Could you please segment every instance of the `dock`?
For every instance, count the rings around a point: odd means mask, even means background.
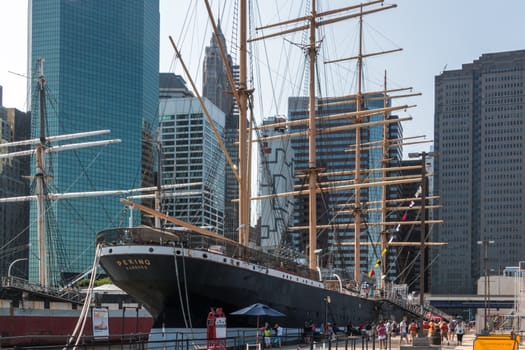
[[[276,347],[270,348],[275,350],[279,349],[288,350],[355,350],[365,349],[372,350],[381,350],[378,341],[365,343],[362,342],[361,337],[351,337],[350,338],[347,344],[346,339],[340,339],[330,346],[326,343],[320,342],[315,343],[313,348],[311,345],[304,344],[294,345],[285,345],[280,348]],[[444,344],[438,345],[430,345],[428,349],[459,350],[472,350],[475,337],[477,336],[473,333],[464,334],[463,340],[461,345],[458,345],[455,339],[449,342],[445,340]],[[415,347],[410,343],[404,343],[400,344],[400,336],[388,338],[386,350],[402,350],[419,349],[419,347]]]

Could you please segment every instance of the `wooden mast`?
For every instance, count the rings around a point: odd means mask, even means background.
[[[248,99],[247,78],[247,2],[246,0],[240,0],[240,26],[239,49],[239,84],[238,88],[239,100],[239,156],[239,197],[240,201],[239,206],[239,243],[247,247],[249,240],[250,218],[250,198],[251,196],[248,172],[250,171],[248,164],[247,133],[247,103]]]
[[[309,238],[308,242],[309,246],[309,266],[312,270],[317,268],[317,261],[316,257],[317,243],[317,192],[314,190],[317,186],[317,173],[318,171],[316,163],[316,115],[315,92],[315,71],[316,49],[316,0],[312,0],[311,7],[312,5],[310,20],[310,41],[308,50],[309,60],[309,109],[308,128],[309,150],[309,167],[308,171],[309,179]]]
[[[381,225],[381,252],[379,258],[381,262],[380,269],[381,273],[380,284],[384,290],[386,278],[382,278],[387,272],[387,260],[388,254],[385,250],[387,247],[387,225]],[[383,129],[383,143],[381,164],[382,168],[386,170],[389,160],[389,145],[387,141],[389,134],[389,129],[387,124],[384,124]],[[383,186],[381,196],[381,222],[386,222],[387,216],[386,198],[387,194],[386,186]],[[383,106],[385,109],[388,105],[387,86],[387,73],[385,69],[384,80]],[[382,175],[384,179],[387,175],[387,171],[383,169]],[[388,114],[384,112],[383,117],[384,121],[388,119]]]
[[[361,188],[357,187],[354,192],[354,254],[354,280],[358,282],[360,281],[360,262],[361,258],[360,253],[360,243],[361,211]],[[363,57],[362,46],[362,30],[363,22],[362,13],[363,9],[361,6],[359,21],[360,25],[359,40],[359,51],[357,59],[358,65],[358,91],[356,97],[356,111],[358,116],[361,110],[362,98],[362,61]],[[356,125],[355,134],[355,171],[354,178],[357,185],[361,182],[360,176],[361,166],[361,138],[360,134],[361,130],[359,123],[361,122],[360,117],[357,117],[355,121]]]
[[[37,202],[37,234],[39,261],[39,283],[44,286],[48,286],[47,261],[47,253],[45,231],[45,195],[44,191],[45,183],[44,155],[45,151],[44,147],[46,142],[45,129],[45,80],[43,70],[44,59],[39,57],[38,62],[39,75],[38,80],[40,124],[40,142],[36,144],[36,164],[35,175]]]

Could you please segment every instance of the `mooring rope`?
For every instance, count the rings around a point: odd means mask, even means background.
[[[89,284],[88,289],[82,310],[74,330],[66,345],[62,350],[66,350],[70,349],[70,345],[75,342],[73,350],[76,350],[79,343],[83,334],[88,313],[90,307],[93,294],[93,290],[94,284],[96,277],[96,273],[99,262],[101,251],[101,247],[99,243],[96,249],[95,257],[93,265]]]

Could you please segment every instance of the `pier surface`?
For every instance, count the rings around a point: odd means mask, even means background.
[[[387,346],[386,350],[409,350],[432,349],[455,350],[473,350],[473,342],[476,336],[474,333],[468,333],[463,336],[463,340],[461,345],[457,344],[456,340],[448,342],[444,340],[444,344],[438,345],[432,345],[422,348],[414,346],[411,343],[407,344],[404,340],[401,345],[399,336],[391,338]],[[297,346],[287,345],[282,347],[283,350],[308,350],[312,348],[304,344]],[[345,341],[338,341],[336,348],[332,343],[331,350],[345,350]],[[318,343],[315,346],[315,350],[328,350],[328,344]],[[374,348],[369,342],[368,349],[380,350],[377,340]],[[361,343],[357,341],[355,348],[356,350],[361,348]],[[354,347],[348,344],[347,350],[354,350]],[[275,347],[271,349],[280,349]]]

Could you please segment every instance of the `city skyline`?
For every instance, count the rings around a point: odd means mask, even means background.
[[[500,51],[495,51],[491,50],[482,52],[478,55],[471,58],[465,60],[459,63],[459,66],[449,67],[446,64],[440,74],[432,76],[436,83],[436,91],[440,91],[437,84],[443,76],[447,76],[448,72],[452,75],[459,74],[474,63],[477,64],[477,61],[483,61],[483,57],[487,56],[494,56],[502,54],[512,55],[514,51],[515,52],[523,54],[524,50],[519,50],[519,48],[514,49],[508,49]],[[470,239],[472,241],[469,247],[471,255],[474,257],[468,260],[472,260],[470,264],[470,272],[465,274],[474,277],[479,277],[479,264],[480,260],[479,253],[479,247],[475,245],[476,240],[481,238],[485,239],[487,235],[489,235],[494,231],[490,231],[493,230],[492,226],[495,225],[491,220],[479,224],[479,228],[485,228],[489,227],[489,231],[484,231],[475,229],[470,231],[472,232],[467,235],[466,239]],[[445,235],[440,236],[439,234],[434,237],[439,241],[445,241],[449,243],[454,241],[457,237],[456,232],[457,234],[458,226],[451,225],[452,228],[448,231],[449,237]],[[507,257],[512,255],[516,256],[511,260],[519,260],[519,253],[517,249],[508,249],[508,251],[501,247],[495,247],[502,251],[501,256],[505,256]],[[447,149],[439,148],[439,146],[441,141],[441,148],[443,145],[443,140],[440,141],[436,140],[436,144],[435,144],[437,152],[443,152],[442,157],[438,162],[444,162],[448,159],[446,157],[451,155],[446,153]],[[445,199],[443,203],[446,203],[446,200],[450,200],[451,196],[449,192],[447,195],[446,191],[443,191],[444,186],[440,182],[439,185],[442,187],[438,187],[437,193]],[[457,168],[460,169],[467,166],[467,162],[464,158],[457,160]],[[491,157],[495,157],[499,160],[488,160],[496,164],[500,164],[502,160],[498,159],[502,156],[496,153],[492,153]],[[414,109],[410,109],[408,113],[411,115],[413,115],[415,120],[418,120],[418,108]],[[277,101],[274,100],[271,104],[275,103],[275,106],[269,108],[271,111],[275,110],[276,115],[279,116],[279,109]],[[481,134],[483,131],[481,126],[477,127],[476,124],[473,124],[473,128],[475,129],[474,136],[476,132]],[[446,133],[448,138],[454,132],[458,132],[453,125],[450,130]],[[411,129],[407,128],[404,136],[409,137],[414,136]],[[202,68],[202,62],[203,62],[200,58],[199,60],[198,60],[200,64],[195,65],[199,72],[201,72]],[[427,144],[422,145],[420,144],[416,146],[419,149],[427,148],[431,145]],[[431,122],[434,118],[434,114],[432,114],[432,120],[426,120],[427,128],[430,128]],[[177,74],[181,74],[180,67],[178,69],[176,64],[174,65],[175,69],[173,71]],[[453,148],[453,152],[458,153],[457,146],[453,144],[451,149],[448,149],[449,152]],[[441,275],[447,277],[450,275],[448,271],[444,274],[445,269],[441,269]],[[458,275],[454,277],[461,281],[467,281],[463,276]],[[69,69],[79,68],[73,64],[68,65],[64,65]],[[494,201],[492,197],[488,196],[487,193],[480,192],[488,198],[488,203],[492,200]],[[46,31],[38,31],[37,29],[36,33],[41,37],[48,38],[41,34]],[[150,69],[148,77],[155,77],[154,71]],[[272,112],[267,111],[259,115],[266,116],[271,115]],[[497,195],[499,200],[501,193],[494,191],[489,194]],[[448,250],[450,250],[449,257],[454,255],[453,251],[449,244]],[[205,39],[210,37],[210,32],[206,31],[202,31],[205,33]],[[436,174],[439,174],[439,171],[444,169],[445,167],[441,168],[441,166],[437,166]],[[32,61],[35,61],[39,56],[33,53]],[[435,105],[438,106],[440,100],[439,95],[436,99]],[[507,228],[497,228],[496,232],[502,232]],[[285,114],[291,119],[293,119],[289,110]],[[490,214],[485,214],[481,217],[487,218],[494,214],[488,213]],[[9,102],[8,102],[7,98],[4,98],[4,104],[9,106]],[[458,192],[454,192],[457,189],[453,189],[454,194],[455,193],[456,197],[461,197]],[[326,58],[325,52],[320,53],[321,58]],[[448,210],[452,210],[450,208],[455,205],[447,206],[449,205],[444,205]],[[495,142],[498,140],[495,138],[485,142]],[[463,207],[456,210],[455,209],[455,213],[460,213]],[[433,134],[427,134],[428,138],[432,139],[434,135]],[[470,189],[464,186],[465,192],[471,192]],[[35,106],[35,95],[32,96],[33,102],[33,106]],[[507,259],[505,262],[505,266],[512,262]],[[120,72],[120,76],[125,76],[127,72]],[[371,260],[366,263],[369,265],[373,265],[373,261]],[[441,230],[437,229],[438,233],[445,232],[445,229]],[[104,77],[98,77],[99,81],[104,81]],[[450,172],[447,176],[447,181],[450,181]],[[467,292],[471,292],[471,290],[467,290],[467,287],[463,286],[463,287]],[[296,96],[291,98],[297,98],[301,99],[305,97],[297,97],[298,93]],[[465,181],[465,177],[463,173],[460,175],[463,176],[462,181]],[[465,102],[466,104],[470,103],[470,101],[466,102],[461,99],[461,103]],[[38,110],[34,110],[35,117],[38,113]],[[204,41],[202,44],[205,46],[208,41]],[[457,99],[454,103],[454,100],[450,102],[452,104],[457,103]],[[345,78],[338,80],[340,84]],[[467,282],[473,286],[472,280]],[[196,76],[202,75],[202,73],[196,73]],[[53,72],[53,67],[54,66],[50,65],[52,69],[49,71]],[[482,155],[479,157],[483,156],[482,152],[475,152]],[[53,86],[53,82],[51,81],[49,86]],[[184,35],[182,35],[181,38],[188,38]],[[291,94],[289,94],[284,96],[295,96]],[[438,124],[437,124],[439,120],[436,120],[436,129]],[[439,283],[432,282],[435,285],[439,285]],[[394,88],[394,86],[389,85],[389,88]],[[472,179],[467,176],[466,178],[472,181]],[[466,150],[471,148],[467,148],[462,152],[467,152]],[[109,71],[114,72],[117,70],[115,69]],[[149,92],[153,91],[150,86]],[[494,207],[490,207],[491,209],[499,207],[495,206]],[[137,36],[130,36],[133,38],[137,38]],[[464,139],[458,138],[463,142],[464,142]],[[475,186],[482,186],[481,181],[480,184]],[[477,236],[472,233],[476,231]],[[150,98],[150,102],[153,101],[153,98]],[[86,31],[86,33],[90,33],[92,31]],[[165,69],[160,69],[160,71],[165,71]],[[328,90],[322,92],[326,94]],[[432,94],[432,100],[434,100],[434,96]],[[508,162],[512,163],[512,158]],[[519,236],[519,232],[514,235]],[[369,82],[368,81],[365,77],[365,82]],[[406,103],[410,105],[412,103],[408,102]],[[133,137],[130,139],[139,139]],[[516,241],[520,244],[521,244],[521,241]],[[72,47],[65,46],[69,49]],[[442,134],[435,137],[443,136]],[[473,242],[471,237],[475,237],[474,238]],[[95,45],[94,47],[96,48],[99,46]],[[190,57],[193,55],[189,54],[188,56]],[[110,115],[114,115],[113,113],[109,113]],[[443,215],[438,215],[436,216],[440,217]],[[73,34],[72,37],[73,37],[77,34]],[[127,94],[128,97],[132,94]],[[129,48],[128,45],[124,47]],[[481,203],[477,205],[482,206]],[[513,254],[506,254],[510,252]],[[489,78],[492,79],[498,79],[496,78]],[[149,41],[152,43],[155,41]],[[74,62],[72,59],[70,62]],[[73,81],[77,81],[74,78]],[[74,89],[68,89],[71,91]],[[476,108],[480,108],[478,105]],[[475,115],[479,115],[476,112]],[[478,183],[475,180],[474,183]],[[475,195],[478,195],[477,191]],[[446,225],[442,226],[446,228]],[[512,237],[513,240],[516,237]],[[451,246],[455,246],[452,243]],[[459,247],[462,249],[465,247]],[[154,52],[155,50],[149,51]],[[501,96],[499,95],[493,95],[496,96]],[[446,166],[451,167],[447,164]],[[515,258],[517,255],[518,259]],[[438,273],[440,270],[437,269]],[[180,43],[182,44],[184,40]],[[56,71],[56,66],[54,68]],[[76,75],[71,75],[74,77]],[[447,174],[443,172],[442,174]],[[439,177],[437,176],[437,177],[439,181]],[[476,198],[474,198],[475,203]],[[442,260],[447,260],[446,258]],[[195,79],[198,81],[198,78]],[[494,86],[491,87],[494,89]],[[374,50],[370,50],[369,52]],[[233,55],[235,56],[235,52]],[[0,84],[2,83],[0,80]],[[85,67],[86,65],[82,66]],[[204,60],[204,54],[203,57]],[[180,62],[177,63],[180,64]],[[131,86],[131,84],[128,85]],[[5,91],[5,85],[4,88]],[[290,101],[290,99],[287,100]],[[153,105],[153,103],[150,104]],[[481,195],[478,196],[481,197]],[[97,16],[92,16],[95,17]],[[118,28],[121,29],[123,28]],[[127,55],[122,55],[125,56]],[[128,61],[123,61],[126,62]],[[95,70],[90,70],[93,71]],[[72,85],[74,84],[69,84]],[[34,87],[33,90],[34,92]],[[451,92],[454,93],[456,92]],[[481,97],[481,92],[480,95]],[[466,138],[468,137],[463,137]],[[517,216],[519,215],[514,215]],[[459,291],[459,287],[458,288]]]
[[[415,92],[421,92],[423,96],[410,99],[409,104],[417,104],[417,108],[409,110],[414,120],[404,125],[404,136],[426,135],[427,140],[433,140],[434,95],[433,90],[434,78],[444,70],[459,69],[463,63],[472,61],[485,53],[517,50],[522,48],[519,36],[513,34],[525,32],[525,23],[518,18],[525,9],[525,3],[518,0],[507,1],[504,6],[494,6],[490,2],[469,0],[460,2],[446,0],[437,2],[421,1],[399,1],[397,9],[366,17],[364,21],[371,43],[377,38],[381,38],[380,46],[384,49],[403,48],[402,52],[371,59],[367,66],[365,80],[370,87],[382,85],[383,71],[387,70],[389,87],[413,87]],[[23,111],[27,110],[24,77],[9,72],[25,75],[27,68],[26,56],[27,36],[27,0],[0,4],[0,44],[8,54],[0,56],[0,83],[4,91],[4,106],[17,108]],[[202,1],[190,0],[178,1],[176,5],[172,1],[161,0],[160,71],[181,74],[180,63],[172,69],[174,53],[167,36],[172,35],[177,43],[186,48],[190,42],[200,48],[208,43],[211,32],[207,19],[203,17],[200,24],[194,25],[192,35],[184,34],[188,29],[184,18],[188,13],[203,9]],[[203,53],[199,48],[182,51],[196,82],[200,81]],[[213,9],[221,8],[223,14],[221,20],[228,41],[232,37],[227,25],[230,15],[215,1],[210,1]],[[285,115],[286,106],[281,101],[279,106],[270,111],[260,113],[259,120],[282,111]],[[323,9],[341,7],[339,1],[322,2]],[[405,148],[404,152],[429,148],[426,143]],[[291,5],[289,0],[280,0],[279,5],[282,10]],[[277,22],[279,14],[275,12],[269,16],[271,23]],[[266,1],[261,7],[261,12],[275,3]],[[199,56],[195,59],[188,59],[188,54],[193,57],[192,51]],[[355,21],[349,27],[355,29]],[[370,51],[378,51],[370,46]]]
[[[444,56],[432,57],[433,41],[420,41],[426,31],[415,31],[417,51],[427,47],[424,57],[403,51],[354,68],[347,62],[330,63],[355,51],[355,37],[341,36],[342,26],[330,32],[321,25],[311,42],[319,42],[315,72],[305,73],[314,64],[302,62],[300,56],[307,50],[308,32],[299,32],[282,39],[248,41],[248,53],[275,60],[275,65],[249,60],[246,86],[242,78],[245,70],[234,70],[234,82],[240,77],[242,90],[256,90],[247,101],[256,123],[290,120],[286,127],[267,128],[280,136],[263,135],[260,152],[250,166],[279,180],[260,182],[260,194],[255,179],[240,165],[238,174],[252,183],[252,197],[297,191],[301,199],[257,204],[251,208],[252,227],[247,247],[259,246],[278,259],[275,267],[260,259],[255,262],[275,269],[284,285],[294,284],[336,286],[365,293],[366,298],[404,284],[404,294],[419,292],[422,312],[425,291],[434,294],[478,294],[483,249],[486,275],[488,242],[492,244],[490,266],[500,269],[522,261],[524,240],[522,231],[523,141],[523,99],[525,48],[500,46],[470,25],[485,18],[472,13],[469,18],[446,13],[442,33],[454,63],[437,68]],[[8,73],[29,83],[33,138],[38,135],[39,115],[46,109],[49,135],[101,127],[109,129],[124,142],[114,152],[82,151],[101,165],[83,163],[79,154],[53,158],[50,167],[57,190],[76,192],[96,185],[97,189],[153,186],[153,153],[149,146],[158,130],[158,185],[192,184],[191,190],[173,190],[177,197],[155,201],[157,211],[228,237],[247,228],[243,221],[233,220],[233,230],[226,225],[228,196],[244,198],[228,190],[224,168],[225,160],[215,135],[233,145],[237,128],[230,92],[210,28],[189,19],[203,2],[184,0],[174,21],[184,27],[172,40],[183,54],[175,59],[172,48],[158,43],[171,26],[161,27],[158,11],[165,13],[172,3],[159,7],[160,0],[146,0],[128,5],[124,0],[101,4],[93,0],[28,0],[31,10],[28,58],[31,68],[45,56],[46,89],[52,101],[48,107],[39,109],[35,81]],[[138,259],[158,259],[156,275],[148,260],[147,274],[119,267],[128,246],[137,244],[131,231],[123,231],[112,239],[108,234],[102,266],[116,284],[131,295],[159,291],[176,300],[173,290],[151,282],[150,275],[159,281],[178,275],[179,262],[197,261],[184,288],[199,293],[212,281],[231,289],[235,281],[258,280],[265,278],[264,269],[237,278],[233,271],[245,272],[242,260],[252,252],[226,259],[227,245],[210,245],[199,237],[198,256],[190,252],[192,236],[181,230],[176,241],[142,239]],[[53,286],[89,267],[94,233],[111,226],[136,225],[140,219],[109,199],[84,205],[81,200],[54,204],[57,231],[48,228],[46,253],[34,227],[29,228],[28,281],[49,284],[39,262],[47,260]],[[284,248],[288,245],[309,257],[306,281],[290,280],[281,257],[294,257]],[[402,32],[407,27],[393,9],[366,21],[366,31],[384,32],[392,25]],[[290,11],[291,6],[257,20],[270,24],[306,13]],[[231,64],[237,64],[236,37],[228,31],[224,37]],[[236,16],[215,0],[221,30]],[[357,56],[400,47],[389,43],[358,49]],[[411,11],[435,9],[434,17],[440,18],[435,4],[424,6],[405,3]],[[202,104],[184,84],[192,85],[194,80],[204,99]],[[269,34],[255,25],[248,37],[255,38]],[[445,248],[424,248],[424,241],[447,244]],[[12,107],[5,93],[8,89],[0,76],[5,107]],[[415,84],[425,85],[431,75],[432,92],[425,92]],[[199,267],[213,262],[231,272]],[[327,9],[349,5],[320,0]],[[461,22],[462,31],[446,26],[453,19]],[[181,69],[182,59],[194,76],[187,78]],[[415,144],[403,149],[399,141],[403,136]],[[513,30],[523,24],[507,27],[507,37],[515,38]],[[410,162],[402,158],[410,153],[422,159]],[[40,214],[31,204],[30,222]],[[81,165],[83,177],[77,176],[72,165]],[[306,96],[314,85],[316,103]],[[314,108],[316,120],[303,123]],[[348,33],[361,25],[355,19]],[[413,139],[426,134],[427,143]],[[268,3],[250,11],[267,10]],[[238,149],[242,155],[244,150],[241,136]],[[279,230],[288,231],[286,236],[277,236]],[[263,290],[260,285],[248,294]],[[502,39],[502,46],[514,44]],[[461,51],[455,39],[464,43]],[[420,91],[425,96],[409,96]]]

